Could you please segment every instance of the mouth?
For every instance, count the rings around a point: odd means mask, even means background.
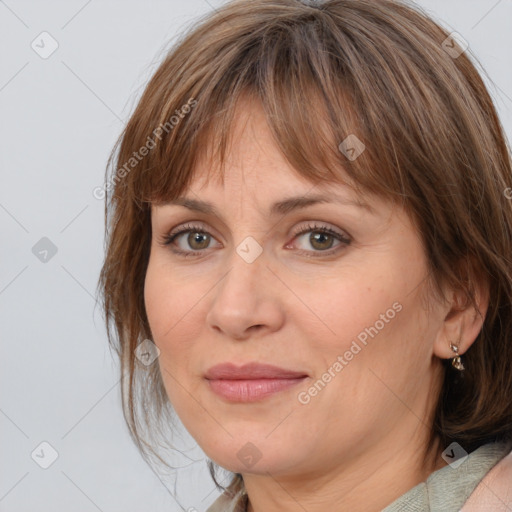
[[[205,375],[209,388],[217,395],[231,402],[250,402],[259,401],[281,392],[286,391],[304,381],[309,376],[304,372],[294,371],[267,364],[253,363],[246,364],[240,367],[229,362],[210,368]]]

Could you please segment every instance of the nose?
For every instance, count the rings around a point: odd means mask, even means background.
[[[255,260],[249,263],[234,251],[228,271],[212,291],[212,302],[206,318],[207,324],[211,329],[222,333],[227,337],[237,340],[245,340],[257,334],[261,336],[268,332],[272,332],[280,329],[284,322],[285,315],[283,299],[286,289],[273,272],[268,266],[268,261],[264,252]]]

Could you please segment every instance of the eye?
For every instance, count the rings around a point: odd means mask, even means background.
[[[300,249],[299,253],[309,253],[308,256],[315,257],[332,255],[351,243],[351,239],[347,236],[327,226],[313,223],[298,229],[298,230],[295,234],[295,238],[302,239],[314,249],[313,251],[309,250],[304,251]],[[340,242],[332,249],[335,241]],[[308,232],[310,236],[305,236]]]
[[[327,226],[313,223],[298,229],[294,234],[294,238],[304,238],[306,242],[310,244],[313,250],[298,250],[299,254],[304,254],[309,257],[327,256],[335,253],[351,243],[351,239],[346,235]],[[163,236],[161,244],[165,246],[172,246],[171,249],[175,254],[186,257],[194,257],[201,256],[204,251],[209,248],[211,241],[215,239],[200,225],[196,225],[186,224],[173,231]],[[339,243],[332,250],[333,244],[336,241]],[[311,233],[309,237],[305,237],[306,233]],[[285,247],[290,248],[290,244]]]
[[[178,242],[178,248],[173,247],[172,250],[177,254],[187,257],[200,255],[202,251],[208,248],[210,242],[213,238],[202,226],[186,224],[182,226],[177,230],[163,236],[162,244],[166,246],[176,245],[176,241],[186,244],[189,247],[181,247]],[[189,250],[190,247],[192,251]]]

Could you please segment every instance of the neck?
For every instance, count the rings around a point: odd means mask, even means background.
[[[340,464],[333,468],[305,472],[301,474],[272,476],[268,471],[265,475],[244,474],[244,483],[249,499],[247,512],[267,512],[271,511],[288,512],[323,512],[327,510],[358,512],[380,511],[410,489],[423,481],[433,472],[445,466],[438,441],[424,461],[421,444],[396,440],[393,445],[386,441],[387,450],[382,450],[377,447],[371,452],[356,458],[349,464]]]

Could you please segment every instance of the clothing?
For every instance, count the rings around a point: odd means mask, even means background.
[[[512,512],[512,451],[499,461],[485,476],[480,482],[465,503],[460,512]]]
[[[483,478],[510,450],[510,445],[499,443],[490,443],[482,446],[470,453],[468,457],[458,468],[454,469],[448,465],[434,472],[424,481],[408,491],[381,512],[458,512]]]
[[[512,445],[503,443],[488,443],[471,452],[467,458],[456,468],[449,465],[434,472],[423,482],[412,488],[380,512],[459,512],[479,483],[497,463],[510,453]],[[225,492],[208,508],[206,512],[246,512],[248,499],[242,484],[239,488],[231,488],[232,496]],[[512,488],[512,475],[510,482]],[[512,510],[512,502],[509,509]]]

